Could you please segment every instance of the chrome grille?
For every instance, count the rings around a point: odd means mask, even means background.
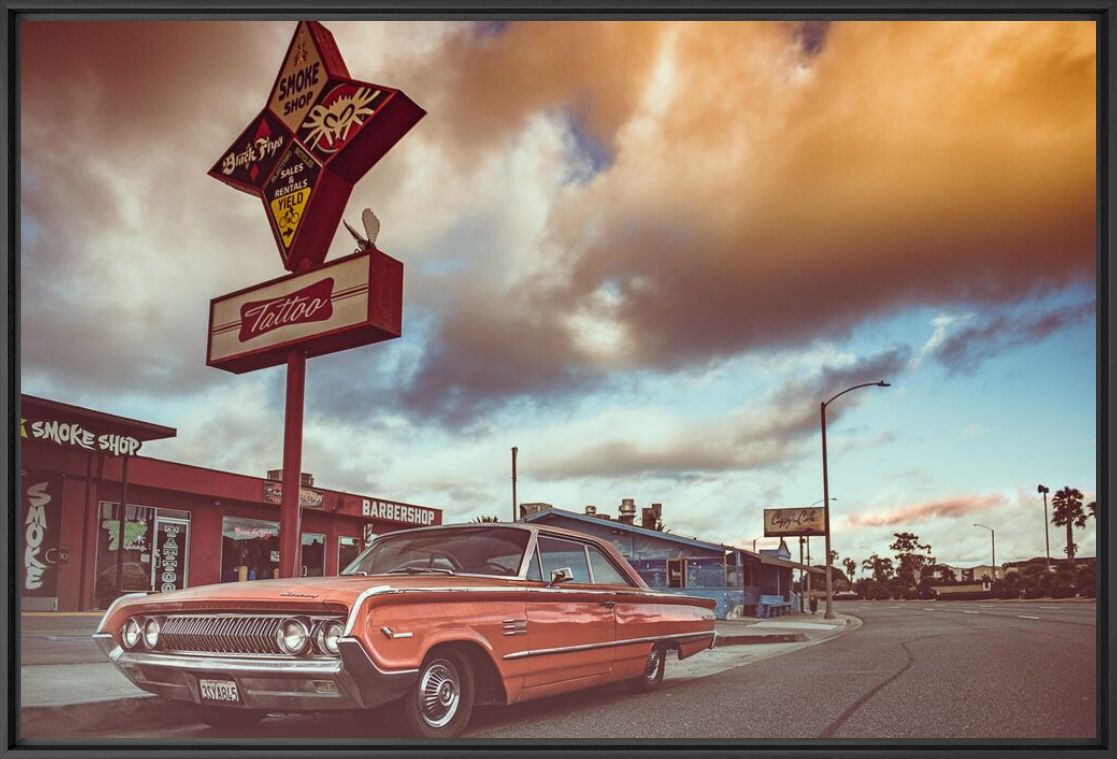
[[[169,615],[164,620],[160,636],[159,650],[180,653],[208,653],[282,656],[288,655],[280,648],[277,638],[280,625],[292,615],[273,614],[257,615],[211,613],[194,615]],[[327,619],[341,619],[341,617],[312,615],[309,620],[312,633],[318,623]]]

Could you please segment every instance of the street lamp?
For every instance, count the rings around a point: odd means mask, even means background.
[[[853,390],[869,386],[890,387],[889,383],[882,380],[874,383],[864,383],[850,387],[840,392],[829,399],[820,403],[820,411],[822,438],[822,450],[824,493],[823,501],[824,507],[826,566],[826,609],[824,619],[834,619],[833,606],[832,579],[831,537],[829,511],[828,478],[826,438],[826,407],[840,396]]]
[[[990,531],[992,543],[992,563],[993,581],[997,580],[996,574],[995,551],[995,530],[985,525],[976,523],[972,526],[982,527]]]
[[[1046,559],[1046,569],[1049,574],[1051,571],[1050,549],[1049,542],[1049,525],[1048,516],[1047,495],[1049,492],[1049,488],[1041,484],[1037,486],[1037,492],[1043,495],[1045,519],[1045,537]]]

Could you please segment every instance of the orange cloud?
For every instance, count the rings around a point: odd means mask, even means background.
[[[856,526],[866,526],[870,527],[889,526],[926,521],[931,519],[956,517],[988,510],[1006,505],[1008,501],[1004,496],[998,493],[984,495],[967,494],[909,505],[881,512],[862,514],[853,514],[848,517],[850,523]]]

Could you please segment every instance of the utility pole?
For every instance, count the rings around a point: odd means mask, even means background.
[[[517,459],[518,447],[511,447],[512,463],[512,507],[513,511],[512,516],[512,522],[517,521],[518,515],[517,510],[517,494],[516,490],[517,484]]]

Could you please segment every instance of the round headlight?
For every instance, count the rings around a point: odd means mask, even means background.
[[[319,651],[326,654],[333,655],[338,655],[338,642],[343,632],[344,628],[341,622],[337,620],[329,620],[319,625],[316,637],[316,644]]]
[[[310,642],[309,630],[303,622],[297,619],[288,619],[281,624],[277,637],[278,644],[284,652],[295,655],[303,654]]]
[[[143,638],[144,644],[147,649],[154,649],[158,643],[160,631],[160,626],[159,621],[155,618],[150,618],[146,620],[143,629]]]
[[[128,619],[121,630],[121,637],[124,648],[129,649],[133,649],[139,644],[141,636],[141,628],[138,621],[134,617]]]

